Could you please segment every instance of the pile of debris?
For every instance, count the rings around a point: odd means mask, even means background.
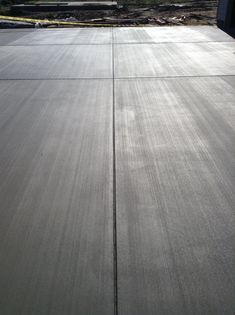
[[[82,10],[50,12],[25,12],[21,15],[27,18],[39,19],[43,20],[46,19],[61,22],[90,23],[98,25],[117,25],[121,26],[140,25],[154,25],[158,26],[177,25],[212,25],[216,24],[217,0],[192,0],[187,2],[179,4],[167,4],[147,6],[125,5],[117,5],[115,9],[97,10]],[[59,23],[49,23],[46,20],[45,23],[38,24],[35,26],[48,27],[59,27]]]
[[[103,24],[128,25],[138,25],[145,24],[162,26],[173,25],[212,25],[216,24],[217,1],[214,1],[214,6],[212,2],[210,2],[210,6],[205,6],[205,3],[201,3],[201,7],[197,1],[194,5],[189,6],[188,4],[151,6],[146,7],[126,6],[119,6],[117,9],[110,11],[109,10],[92,12],[93,11],[85,11],[66,13],[59,12],[56,14],[48,14],[46,18],[55,18],[61,20],[65,20],[67,19],[75,21],[92,22]]]

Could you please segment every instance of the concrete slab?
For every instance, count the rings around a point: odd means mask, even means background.
[[[235,46],[230,37],[213,27],[193,28],[161,28],[126,29],[76,29],[36,30],[32,33],[9,30],[0,31],[0,106],[0,314],[47,315],[90,314],[113,315],[117,306],[119,315],[194,314],[233,315],[235,285],[233,276],[235,265],[233,243],[235,192],[235,112]]]
[[[114,28],[114,43],[152,43],[185,42],[218,42],[233,41],[233,38],[226,34],[222,31],[216,27],[200,26],[187,26],[171,27],[131,27]]]
[[[105,80],[53,81],[20,81],[0,81],[0,141],[1,145],[0,158],[0,202],[1,206],[0,221],[0,314],[94,314],[113,314],[113,264],[112,173],[112,81]]]
[[[112,44],[112,33],[110,28],[106,28],[102,29],[98,28],[84,28],[70,29],[66,29],[47,30],[45,29],[35,30],[34,32],[30,33],[23,37],[18,38],[13,42],[11,42],[11,45],[21,45],[25,46],[36,45],[66,45],[89,44]],[[0,36],[0,44],[1,42],[1,34]]]
[[[181,76],[200,76],[223,75],[233,75],[235,72],[235,42],[195,43],[181,43],[159,44],[142,44],[141,47],[137,44],[115,45],[115,78],[156,77]]]
[[[91,45],[69,46],[60,45],[59,48],[56,46],[4,46],[0,46],[0,79],[42,79],[89,78],[112,78],[112,68],[111,47],[108,45],[100,45],[95,48]]]
[[[11,32],[13,31],[4,30],[0,30],[0,46],[11,44],[13,42],[25,36],[29,33],[33,31],[32,28],[29,32],[29,30],[24,31],[24,30],[17,31]]]
[[[174,79],[118,80],[115,88],[116,102],[116,153],[117,199],[118,290],[119,314],[125,315],[160,314],[232,314],[235,306],[234,299],[235,283],[233,275],[235,264],[235,257],[233,249],[234,240],[235,168],[235,88],[221,78],[180,78]]]

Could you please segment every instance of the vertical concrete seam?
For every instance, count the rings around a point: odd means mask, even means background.
[[[118,271],[117,250],[117,228],[116,197],[116,148],[115,135],[116,137],[115,130],[115,87],[114,56],[114,41],[113,26],[112,28],[112,77],[113,99],[113,106],[112,110],[113,114],[112,116],[113,132],[112,130],[113,136],[113,264],[114,280],[113,285],[114,283],[114,315],[118,315]]]

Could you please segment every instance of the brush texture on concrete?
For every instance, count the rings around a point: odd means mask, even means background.
[[[234,241],[235,177],[235,43],[233,39],[214,27],[166,27],[160,28],[146,28],[27,30],[0,30],[0,315],[112,315],[117,306],[119,315],[171,315],[234,314],[235,270]]]

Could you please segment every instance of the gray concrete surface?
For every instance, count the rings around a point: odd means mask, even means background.
[[[214,314],[233,315],[235,306],[234,212],[235,200],[235,41],[214,27],[171,27],[161,28],[71,29],[16,31],[0,30],[0,273],[0,314],[49,315],[62,314],[97,315]]]
[[[160,27],[156,29],[155,27],[142,27],[144,28],[136,27],[125,27],[114,29],[114,42],[117,43],[154,43],[191,42],[189,43],[200,42],[222,42],[233,41],[233,38],[228,35],[222,31],[213,27],[203,26],[193,26],[171,27]]]
[[[234,308],[234,231],[235,179],[234,175],[235,165],[235,118],[234,114],[235,88],[221,78],[172,78],[174,79],[121,80],[116,83],[117,151],[116,155],[117,165],[117,207],[119,286],[119,296],[120,314],[233,314]]]
[[[189,43],[147,44],[143,44],[139,50],[139,44],[116,45],[117,55],[115,69],[116,77],[119,78],[153,77],[186,76],[195,76],[226,75],[233,75],[235,72],[235,65],[234,42],[225,42],[215,43]]]
[[[8,46],[0,47],[0,77],[3,79],[61,79],[82,78],[112,78],[111,50],[111,46],[100,45],[95,48],[91,45],[69,45],[71,46],[61,45],[59,47],[51,45],[49,46],[42,45],[40,46]]]
[[[26,35],[34,30],[30,29],[20,29],[16,30],[8,29],[0,29],[0,46],[7,45],[9,42],[9,44]]]
[[[112,82],[99,80],[59,81],[0,80],[1,105],[0,126],[0,141],[1,145],[0,160],[0,173],[1,179],[0,190],[1,212],[0,235],[0,314],[113,314],[113,288],[112,193],[112,118]]]
[[[23,31],[19,32],[10,33],[6,31],[3,33],[0,32],[0,45],[7,44],[3,41],[6,40],[9,45],[20,46],[57,45],[68,45],[86,44],[112,44],[112,33],[110,28],[84,28],[72,29],[70,28],[66,29],[62,29],[36,29],[23,33]],[[47,34],[50,36],[44,36]]]

